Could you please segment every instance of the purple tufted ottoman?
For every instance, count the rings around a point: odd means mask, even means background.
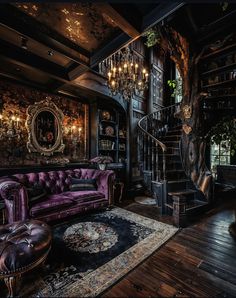
[[[8,288],[10,297],[16,295],[19,280],[22,274],[34,268],[43,262],[46,258],[51,247],[52,236],[50,227],[46,224],[37,220],[28,220],[26,221],[17,222],[10,224],[0,226],[0,278],[4,280]]]

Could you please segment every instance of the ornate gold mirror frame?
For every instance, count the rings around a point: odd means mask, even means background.
[[[26,126],[28,133],[28,138],[27,147],[29,152],[37,152],[42,155],[49,156],[56,152],[63,152],[65,146],[63,143],[63,130],[62,126],[64,115],[62,111],[52,102],[50,97],[47,97],[46,99],[29,106],[27,109],[27,113]]]

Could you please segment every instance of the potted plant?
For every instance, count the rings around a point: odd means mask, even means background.
[[[112,163],[113,161],[112,157],[108,156],[97,156],[90,160],[91,163],[96,163],[99,169],[101,170],[105,170],[107,166],[108,163]]]
[[[222,141],[226,141],[229,142],[231,149],[231,155],[234,156],[236,151],[236,118],[230,117],[225,117],[220,121],[216,124],[216,125],[212,127],[206,136],[206,140],[207,139],[209,143],[214,144],[220,145]]]

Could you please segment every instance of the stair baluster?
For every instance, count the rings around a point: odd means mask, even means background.
[[[196,210],[203,209],[207,202],[202,200],[202,196],[193,184],[190,178],[186,176],[186,172],[183,166],[180,147],[182,130],[181,120],[175,117],[177,111],[178,111],[180,103],[167,107],[159,109],[153,113],[145,116],[138,122],[138,127],[140,135],[144,139],[143,144],[144,145],[138,148],[143,152],[138,156],[141,158],[140,162],[143,166],[141,170],[145,175],[144,179],[148,185],[149,191],[152,183],[155,194],[158,198],[158,202],[161,212],[165,212],[168,210],[172,210],[175,224],[178,226],[185,226],[186,222],[187,214]],[[148,183],[147,179],[153,180]]]

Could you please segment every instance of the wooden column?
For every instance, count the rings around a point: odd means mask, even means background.
[[[127,169],[126,173],[127,185],[129,189],[131,183],[132,177],[132,159],[131,148],[133,148],[133,142],[132,131],[134,130],[133,123],[133,102],[132,98],[131,98],[128,103],[127,116],[127,141],[128,139],[127,146]]]
[[[153,48],[150,48],[149,51],[149,73],[150,71],[149,80],[149,89],[147,103],[147,114],[149,114],[153,112],[153,84],[154,86],[153,74],[152,70],[153,66]]]
[[[98,115],[97,102],[96,98],[91,102],[90,107],[90,134],[89,132],[90,138],[90,158],[94,157],[98,155],[98,127],[97,129],[98,121]]]

